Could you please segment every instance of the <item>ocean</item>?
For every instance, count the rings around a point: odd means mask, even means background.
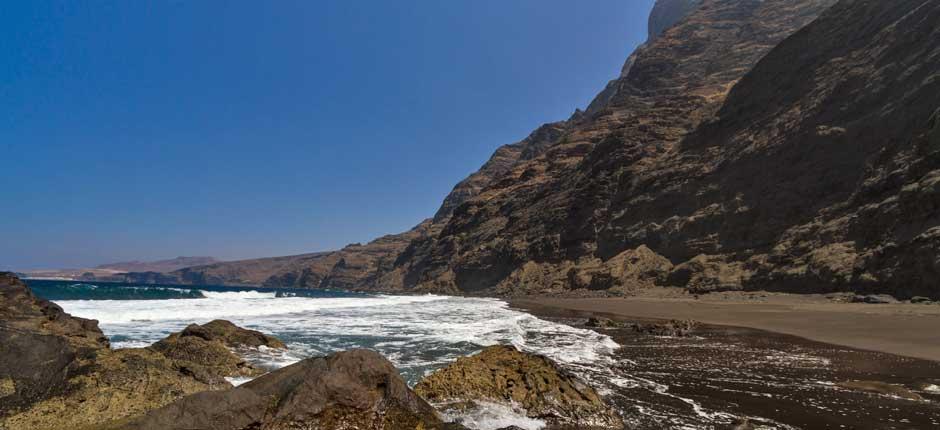
[[[425,375],[450,363],[462,356],[470,355],[489,345],[510,344],[522,350],[548,356],[565,368],[602,388],[613,378],[614,353],[619,346],[609,337],[595,332],[541,319],[509,307],[506,302],[496,299],[426,295],[414,296],[373,295],[336,291],[200,286],[153,286],[113,283],[85,283],[73,281],[26,280],[38,296],[54,301],[72,315],[96,320],[114,348],[147,346],[190,324],[222,319],[278,337],[288,345],[288,351],[258,350],[246,358],[257,366],[273,370],[310,357],[353,348],[369,348],[381,353],[395,364],[409,384],[413,385]],[[533,430],[543,427],[541,421],[529,419],[510,409],[496,405],[483,405],[459,418],[468,427],[486,430],[511,425]],[[233,379],[235,385],[246,381]]]

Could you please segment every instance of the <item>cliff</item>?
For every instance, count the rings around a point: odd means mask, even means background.
[[[938,66],[937,0],[883,2],[860,0],[659,0],[651,13],[649,40],[631,55],[618,78],[610,82],[585,111],[577,111],[567,120],[543,125],[522,141],[499,148],[485,165],[455,187],[432,219],[406,233],[330,253],[210,265],[173,272],[185,283],[246,283],[285,286],[496,295],[623,294],[652,285],[679,286],[697,292],[742,289],[763,289],[796,292],[856,291],[940,297],[938,248],[937,151],[940,146],[940,104],[936,73]]]

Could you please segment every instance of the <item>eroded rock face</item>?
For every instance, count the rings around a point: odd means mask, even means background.
[[[119,428],[133,430],[202,429],[206,430],[253,429],[265,430],[298,429],[338,430],[343,429],[403,430],[414,429],[443,429],[444,425],[433,408],[409,389],[392,364],[376,352],[365,350],[350,350],[325,357],[311,358],[281,369],[230,390],[200,393],[185,398],[124,425]]]
[[[743,210],[739,204],[713,202],[708,198],[724,188],[696,185],[695,177],[724,173],[705,159],[722,160],[721,147],[678,161],[687,135],[709,121],[721,107],[731,88],[775,46],[834,4],[836,0],[704,0],[675,24],[635,53],[629,72],[616,81],[607,101],[572,124],[539,156],[518,164],[455,209],[439,234],[414,245],[411,253],[398,261],[415,288],[478,294],[557,294],[572,290],[617,291],[617,276],[603,266],[626,251],[644,248],[676,265],[700,255],[720,255],[720,239],[737,233],[723,229],[723,214]],[[720,270],[718,279],[700,275],[702,288],[711,288],[715,279],[721,288],[728,287]],[[741,229],[768,228],[752,222]],[[643,283],[627,278],[627,283],[640,287]],[[662,282],[660,274],[648,278]],[[741,262],[738,256],[724,260]]]
[[[473,356],[460,358],[454,363],[422,379],[415,387],[415,392],[431,402],[445,408],[464,408],[476,401],[487,401],[522,407],[529,417],[544,420],[551,426],[590,429],[623,429],[623,422],[593,389],[575,377],[562,370],[546,357],[521,352],[512,346],[492,346]]]
[[[648,22],[648,34],[649,40],[653,40],[660,36],[666,30],[674,25],[680,20],[686,16],[702,3],[702,0],[657,0],[651,12]]]

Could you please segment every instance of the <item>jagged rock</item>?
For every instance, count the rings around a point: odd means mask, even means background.
[[[376,352],[365,350],[351,350],[324,357],[310,358],[286,367],[229,390],[195,394],[118,427],[129,430],[201,429],[206,430],[253,429],[319,429],[323,430],[372,429],[376,430],[439,429],[445,428],[434,409],[409,389],[392,364]]]
[[[673,320],[663,323],[646,324],[636,323],[630,324],[628,327],[636,333],[658,336],[683,337],[691,336],[699,325],[698,321],[690,320]]]
[[[452,364],[422,379],[415,387],[415,392],[431,402],[445,408],[462,408],[475,401],[487,401],[519,405],[529,417],[545,420],[550,426],[574,426],[578,428],[618,429],[623,428],[623,422],[618,416],[591,387],[561,369],[546,357],[522,352],[511,346],[491,346],[473,356],[460,358]]]

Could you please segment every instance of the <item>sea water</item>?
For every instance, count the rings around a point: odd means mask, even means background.
[[[310,357],[353,348],[368,348],[378,351],[394,363],[409,384],[463,356],[470,355],[489,345],[510,344],[522,350],[548,356],[569,370],[591,381],[604,379],[617,345],[609,337],[596,332],[544,320],[510,308],[506,302],[497,299],[456,297],[429,295],[413,296],[371,295],[344,292],[255,288],[171,286],[148,286],[112,283],[82,283],[70,281],[27,281],[37,295],[54,301],[72,315],[96,320],[115,348],[147,346],[190,324],[222,319],[278,337],[288,345],[288,351],[260,349],[247,357],[254,365],[273,370]],[[506,406],[481,404],[481,408],[462,419],[468,426],[484,430],[513,424],[526,429],[540,429],[542,422],[526,418]]]

